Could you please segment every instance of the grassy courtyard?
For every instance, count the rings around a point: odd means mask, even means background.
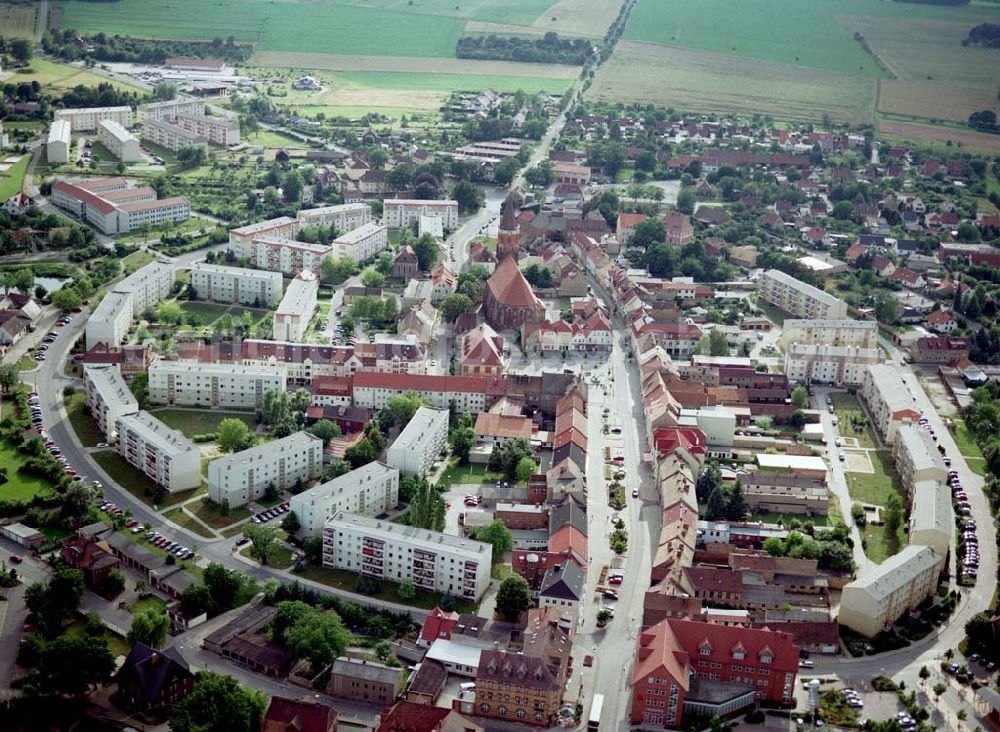
[[[202,537],[211,539],[216,537],[213,533],[205,528],[184,511],[182,507],[178,507],[171,509],[163,514],[165,518],[182,527],[190,532]]]
[[[952,432],[952,436],[961,455],[967,458],[981,459],[983,457],[981,452],[966,424],[963,420],[957,419],[953,420],[954,428]]]
[[[7,477],[6,482],[0,483],[0,503],[10,502],[15,503],[31,501],[36,495],[56,497],[50,485],[44,480],[38,477],[24,474],[18,471],[25,462],[22,455],[11,445],[3,439],[0,443],[0,471],[4,471]]]
[[[84,447],[94,447],[99,444],[106,441],[106,435],[101,431],[93,417],[86,412],[85,395],[80,391],[64,399],[64,406],[67,412],[70,423],[78,438]]]
[[[229,418],[242,419],[252,430],[256,428],[255,415],[245,412],[223,412],[205,409],[185,409],[165,408],[151,411],[155,417],[171,428],[179,431],[187,437],[217,432],[218,426],[222,420]]]
[[[251,516],[251,511],[245,506],[230,509],[227,514],[222,514],[219,506],[206,497],[199,501],[193,502],[186,507],[189,512],[196,516],[206,524],[215,528],[225,528],[237,522],[247,519]]]
[[[831,393],[830,397],[838,423],[838,431],[841,436],[858,440],[858,446],[864,448],[872,448],[876,447],[874,435],[866,414],[856,396],[844,393]],[[852,423],[852,419],[865,419],[865,425],[863,429],[857,431]]]
[[[900,478],[891,460],[890,452],[873,450],[868,453],[874,468],[874,473],[846,472],[849,491],[853,501],[885,507],[888,503],[890,494],[896,493],[904,499]],[[906,521],[902,521],[894,541],[887,535],[886,526],[869,524],[862,529],[865,553],[872,561],[880,563],[898,551],[906,542],[904,528]]]
[[[127,463],[121,456],[111,450],[105,450],[92,454],[93,458],[114,482],[128,490],[131,494],[148,505],[171,506],[189,500],[204,488],[201,488],[165,495],[159,504],[154,504],[154,497],[157,486],[153,480]]]

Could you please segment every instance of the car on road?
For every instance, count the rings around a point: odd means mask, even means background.
[[[838,456],[838,459],[842,462],[846,460],[846,455],[844,452],[840,452]]]
[[[622,584],[623,580],[623,575],[616,574],[608,576],[608,583],[614,585],[618,585]]]
[[[640,494],[639,495],[639,490],[638,488],[634,488],[631,493],[632,498],[638,498]]]
[[[245,536],[241,536],[235,541],[236,546],[242,546],[250,542],[249,538]]]
[[[614,434],[621,434],[622,432],[622,428],[620,427],[615,427],[611,428],[611,433]]]
[[[612,600],[618,600],[618,594],[616,590],[609,589],[605,589],[602,594],[604,598]]]
[[[19,564],[23,562],[23,558],[19,555],[11,555],[10,557],[10,561],[15,564]]]

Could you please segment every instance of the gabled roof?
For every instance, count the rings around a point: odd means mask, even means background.
[[[547,570],[543,578],[538,595],[550,598],[577,601],[581,600],[585,593],[586,576],[581,568],[574,562],[566,561]]]
[[[498,303],[511,307],[544,309],[543,305],[535,295],[530,285],[519,270],[516,260],[511,256],[506,256],[501,260],[496,269],[487,281],[486,285]]]
[[[162,690],[177,676],[190,676],[191,672],[186,662],[173,645],[160,652],[140,642],[135,642],[119,672],[119,677],[128,676],[133,682],[141,703],[146,706],[155,704]]]
[[[588,529],[586,505],[573,495],[566,495],[560,501],[552,506],[549,517],[549,533],[554,534],[564,527],[571,526],[585,536],[588,534]]]
[[[286,729],[302,732],[328,732],[334,727],[338,715],[334,709],[318,702],[306,700],[293,700],[275,696],[271,700],[263,719],[263,729],[269,729],[268,724],[287,725]]]

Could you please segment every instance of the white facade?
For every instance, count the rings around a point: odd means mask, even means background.
[[[54,111],[54,120],[66,120],[70,125],[72,132],[92,132],[97,131],[99,123],[103,121],[113,121],[127,129],[132,126],[132,109],[128,106],[69,109],[62,109]]]
[[[340,511],[363,516],[374,517],[393,509],[398,503],[399,471],[383,463],[375,461],[294,496],[290,500],[290,511],[295,513],[301,525],[300,536],[321,536],[325,522]]]
[[[425,399],[432,408],[448,410],[453,407],[456,411],[474,414],[486,410],[499,398],[500,394],[485,392],[485,380],[446,376],[406,379],[407,383],[398,384],[395,378],[387,379],[385,377],[394,375],[361,372],[355,375],[354,386],[354,400],[356,405],[377,410],[384,408],[391,397],[413,391]]]
[[[108,292],[87,320],[86,327],[86,346],[88,350],[101,343],[110,348],[114,348],[122,344],[134,317],[131,293],[115,289]]]
[[[126,233],[139,229],[144,226],[154,228],[165,222],[181,222],[190,218],[190,205],[187,199],[180,197],[173,197],[159,200],[123,204],[118,207],[118,233]]]
[[[838,623],[843,625],[866,637],[871,637],[884,630],[935,592],[938,581],[941,559],[930,547],[911,544],[879,565],[874,565],[863,575],[843,588]]]
[[[782,325],[782,333],[779,341],[784,346],[792,343],[872,349],[878,348],[878,326],[875,320],[820,320],[786,319]]]
[[[193,99],[180,98],[171,100],[140,105],[137,109],[139,122],[170,120],[181,114],[194,115],[204,115],[205,105],[204,101]]]
[[[437,410],[421,406],[397,438],[387,450],[387,463],[404,474],[415,475],[423,475],[428,471],[447,439],[448,427],[448,410]]]
[[[437,593],[446,593],[468,600],[479,600],[489,586],[492,557],[492,545],[478,541],[341,512],[325,522],[323,533],[323,566],[346,570],[399,583],[409,578],[419,589]]]
[[[934,480],[923,480],[915,483],[912,491],[913,497],[910,519],[909,544],[927,546],[934,550],[942,560],[948,556],[955,525],[950,491],[945,482]]]
[[[146,188],[128,189],[121,177],[111,181],[121,181],[120,186],[112,182],[106,189],[92,183],[76,185],[61,180],[53,184],[51,200],[53,204],[71,212],[83,221],[105,234],[110,235],[132,231],[144,225],[155,226],[166,221],[178,222],[190,218],[190,205],[186,199],[179,197],[156,200],[154,196],[149,196]],[[116,194],[105,198],[111,191]],[[134,196],[127,191],[136,191]]]
[[[279,218],[267,220],[230,230],[229,235],[229,249],[239,256],[245,258],[251,258],[251,242],[255,237],[268,236],[286,238],[293,238],[299,231],[301,227],[300,221],[287,217],[279,217]]]
[[[334,251],[331,245],[315,244],[267,235],[255,236],[250,243],[248,256],[252,265],[261,269],[281,272],[293,275],[306,271],[319,275],[321,260]]]
[[[873,422],[883,437],[886,443],[891,445],[895,442],[898,426],[905,421],[917,421],[920,414],[914,399],[907,386],[903,381],[898,370],[890,364],[882,364],[868,367],[862,384],[861,395],[871,415]]]
[[[234,363],[198,363],[186,361],[168,361],[160,359],[149,366],[148,373],[149,398],[151,403],[172,406],[195,406],[236,409],[257,409],[263,405],[265,392],[272,389],[283,392],[286,388],[287,370],[284,366],[251,366]]]
[[[201,453],[197,446],[178,431],[172,430],[147,412],[139,411],[119,416],[116,422],[117,440],[116,447],[118,452],[134,467],[171,492],[193,489],[201,486]]]
[[[148,119],[142,122],[142,139],[171,151],[176,151],[186,147],[207,146],[208,139],[203,136],[168,122]]]
[[[58,118],[53,121],[48,134],[46,145],[46,151],[47,161],[51,164],[64,164],[69,162],[69,155],[71,147],[71,125],[67,120]]]
[[[763,273],[758,282],[758,294],[761,299],[798,318],[822,320],[847,319],[847,306],[845,302],[813,286],[796,279],[775,268]]]
[[[229,303],[239,303],[259,307],[273,307],[281,300],[284,289],[283,279],[280,272],[276,272],[202,263],[196,263],[191,270],[191,284],[195,291],[198,299],[203,299]]]
[[[98,123],[97,132],[98,139],[110,153],[124,163],[137,163],[140,159],[140,148],[138,139],[123,126],[113,120],[102,120]]]
[[[225,500],[232,507],[237,507],[262,497],[269,486],[273,486],[276,490],[288,489],[298,481],[308,485],[323,470],[323,441],[307,432],[298,432],[287,437],[213,460],[208,464],[208,487],[210,499],[220,504]]]
[[[221,146],[228,146],[240,144],[240,132],[239,121],[236,117],[216,115],[210,116],[200,115],[180,114],[173,120],[173,124],[182,129],[206,140],[210,143]]]
[[[441,218],[443,228],[452,230],[458,227],[458,203],[454,201],[407,199],[386,199],[383,203],[383,224],[392,229],[406,227],[418,222],[422,216]]]
[[[370,223],[372,219],[371,208],[368,204],[359,202],[301,210],[297,213],[297,220],[304,226],[316,226],[331,227],[340,232],[348,232]]]
[[[928,431],[923,427],[915,423],[905,423],[899,425],[896,432],[896,439],[893,445],[893,459],[905,490],[910,493],[916,483],[924,481],[946,481],[948,472],[936,444]]]
[[[385,249],[388,244],[388,232],[385,226],[373,223],[367,223],[342,235],[333,241],[335,257],[347,257],[358,263],[366,261]]]
[[[87,406],[92,416],[105,436],[107,442],[114,443],[114,430],[118,419],[121,415],[138,411],[138,403],[121,374],[119,368],[113,365],[87,365],[84,369],[85,397]]]
[[[784,367],[786,375],[790,381],[803,383],[814,382],[844,386],[857,386],[862,384],[868,367],[884,362],[880,348],[865,348],[797,343],[793,342],[785,347]]]
[[[286,341],[301,342],[316,311],[319,281],[315,274],[305,269],[297,275],[288,286],[286,292],[273,316],[272,339]]]

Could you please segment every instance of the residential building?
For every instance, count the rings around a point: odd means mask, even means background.
[[[301,528],[299,533],[301,537],[321,537],[325,522],[334,515],[341,512],[370,517],[382,515],[395,508],[399,500],[399,471],[381,462],[375,461],[293,496],[290,500],[290,510],[298,518]]]
[[[383,201],[383,222],[389,229],[396,229],[406,227],[418,222],[421,216],[433,216],[441,219],[443,228],[447,230],[455,230],[458,225],[458,202],[451,200],[388,199]]]
[[[726,716],[761,702],[784,706],[793,706],[799,654],[791,634],[762,629],[733,626],[672,618],[668,618],[640,632],[632,675],[632,698],[630,722],[645,729],[676,729],[681,727],[685,715],[703,717]]]
[[[175,99],[139,105],[137,109],[139,121],[143,123],[150,121],[171,121],[179,115],[205,115],[205,102],[201,100],[185,98],[177,98]]]
[[[474,328],[461,336],[460,374],[464,376],[475,376],[498,377],[503,375],[506,361],[505,346],[504,340],[489,325],[484,323]]]
[[[810,454],[802,455],[757,453],[754,457],[761,471],[765,471],[786,473],[791,475],[807,477],[823,481],[827,481],[828,467],[823,458]]]
[[[135,411],[118,417],[115,424],[117,439],[115,446],[118,453],[134,467],[171,493],[197,488],[201,485],[201,453],[197,446],[178,431],[172,430],[146,411]]]
[[[419,262],[412,248],[408,244],[400,247],[400,248],[394,259],[392,275],[393,278],[412,282],[415,277],[419,274]]]
[[[318,277],[311,270],[301,270],[289,284],[282,299],[273,316],[272,339],[296,342],[302,341],[316,311],[319,285]]]
[[[447,410],[452,407],[461,412],[477,413],[486,410],[505,394],[507,388],[505,379],[474,376],[427,375],[409,375],[360,371],[354,375],[353,391],[355,403],[359,406],[379,410],[385,407],[390,397],[412,391],[424,398],[432,408]]]
[[[339,713],[327,704],[308,699],[296,700],[273,696],[262,719],[260,732],[337,732]]]
[[[72,146],[71,137],[71,125],[69,121],[57,118],[53,121],[48,134],[46,144],[46,158],[49,164],[65,164],[69,162],[69,154]]]
[[[333,253],[333,247],[329,245],[315,244],[267,235],[258,235],[253,238],[250,245],[248,255],[251,265],[260,268],[295,275],[303,271],[319,275],[321,259]],[[231,242],[233,233],[231,230],[230,234]]]
[[[845,302],[813,286],[796,279],[779,270],[771,269],[763,273],[758,282],[758,296],[764,301],[798,318],[817,320],[842,320],[847,318],[847,306]]]
[[[839,386],[861,386],[869,366],[883,363],[884,357],[879,347],[867,348],[807,344],[794,342],[785,346],[784,369],[789,381],[807,384],[814,382]]]
[[[949,554],[955,525],[953,508],[950,490],[945,482],[936,480],[922,480],[915,482],[911,490],[912,497],[908,541],[910,545],[927,546],[934,550],[943,563]]]
[[[666,236],[668,243],[679,245],[684,245],[693,239],[694,233],[693,226],[688,216],[678,211],[674,210],[667,213],[664,217],[664,227]]]
[[[131,711],[146,714],[165,714],[193,690],[195,676],[178,650],[173,645],[161,651],[136,641],[115,677],[117,686],[116,701]]]
[[[235,508],[262,497],[269,487],[275,490],[286,490],[295,484],[308,485],[323,471],[323,441],[307,432],[297,432],[286,437],[229,455],[213,459],[208,465],[208,490],[210,498],[219,504],[227,500],[230,507]]]
[[[97,136],[102,145],[115,157],[126,164],[139,162],[141,158],[139,141],[129,130],[114,120],[102,120],[98,123]]]
[[[483,444],[498,446],[510,439],[521,439],[530,440],[533,433],[533,422],[529,417],[501,414],[490,412],[480,412],[477,416],[474,428],[474,434],[477,441]]]
[[[576,562],[567,560],[548,569],[543,577],[538,593],[538,608],[552,607],[561,612],[568,610],[576,614],[580,612],[581,604],[586,598],[586,573]]]
[[[119,282],[108,292],[87,321],[86,330],[87,350],[93,349],[99,342],[112,347],[120,345],[135,316],[156,305],[169,295],[174,283],[176,269],[172,264],[161,262],[151,262]]]
[[[843,347],[853,347],[859,349],[878,349],[878,323],[873,320],[819,320],[787,319],[783,322],[780,343],[784,346],[795,343],[802,344]]]
[[[187,199],[182,197],[172,197],[163,199],[123,204],[118,205],[118,226],[117,233],[126,233],[147,227],[153,229],[162,224],[169,222],[181,222],[190,218],[190,205]]]
[[[267,220],[230,230],[229,235],[229,249],[239,257],[250,259],[252,255],[251,245],[253,240],[258,237],[269,237],[294,240],[294,236],[298,233],[302,225],[299,220],[284,216],[274,219]]]
[[[397,438],[388,448],[386,460],[389,465],[407,475],[425,475],[442,449],[447,439],[448,427],[448,411],[421,406]]]
[[[447,593],[465,600],[478,601],[490,584],[492,549],[490,544],[386,521],[340,512],[325,522],[323,533],[323,566],[356,572],[366,576],[400,582],[409,579],[420,589],[436,593]]]
[[[186,199],[177,197],[159,200],[144,194],[149,189],[141,189],[143,194],[130,199],[120,192],[128,189],[124,178],[109,178],[103,180],[74,184],[59,180],[53,184],[51,200],[53,204],[72,213],[83,222],[108,235],[128,232],[145,226],[155,226],[166,221],[183,221],[190,217],[190,205]]]
[[[84,380],[86,405],[108,443],[113,443],[115,426],[120,416],[138,411],[138,403],[121,374],[117,366],[109,365],[89,365],[84,367]]]
[[[172,120],[175,126],[206,140],[208,143],[226,147],[240,144],[240,129],[239,120],[236,116],[218,114],[210,116],[203,115],[179,114]]]
[[[843,588],[838,621],[842,625],[863,636],[870,638],[889,628],[902,616],[915,610],[918,605],[933,595],[937,587],[942,558],[929,546],[910,544],[880,564],[871,566],[866,572]]]
[[[810,477],[770,471],[754,471],[740,474],[737,482],[743,490],[748,509],[753,513],[758,511],[771,513],[796,514],[811,516],[826,516],[828,508],[828,489],[825,481]]]
[[[388,246],[388,231],[386,226],[369,222],[358,227],[350,230],[333,240],[334,254],[335,258],[346,257],[358,263],[364,262],[372,258]]]
[[[237,303],[257,307],[273,307],[280,302],[284,289],[283,279],[280,272],[267,271],[211,264],[200,262],[193,265],[191,269],[191,285],[197,298],[227,303]]]
[[[919,481],[939,481],[943,483],[947,480],[948,470],[934,440],[928,430],[917,424],[912,422],[899,425],[896,434],[896,439],[892,447],[893,459],[904,489],[909,493]]]
[[[969,358],[970,350],[969,339],[964,337],[945,337],[924,337],[918,338],[910,349],[911,358],[913,362],[920,364],[930,364],[949,365],[953,366]]]
[[[167,150],[175,152],[183,148],[192,147],[198,147],[207,148],[208,141],[206,137],[168,122],[151,119],[143,120],[141,134],[143,139],[148,142],[159,146]]]
[[[391,705],[401,693],[404,675],[404,668],[398,666],[392,667],[363,659],[340,657],[333,662],[329,684],[327,690],[331,695],[369,704],[384,706]]]
[[[149,366],[148,375],[149,402],[160,405],[192,407],[208,407],[214,409],[258,409],[263,406],[265,393],[270,390],[286,391],[287,369],[281,365],[270,366],[248,365],[237,363],[199,363],[159,359]]]
[[[430,275],[430,280],[432,284],[431,301],[433,304],[437,305],[451,295],[455,293],[457,285],[457,274],[442,262],[438,262],[432,269]]]
[[[101,121],[113,121],[127,129],[132,126],[132,109],[128,106],[81,108],[73,109],[57,109],[54,113],[54,120],[69,122],[72,132],[96,132]]]
[[[862,384],[861,396],[867,406],[873,422],[886,443],[891,445],[895,442],[898,426],[907,421],[914,422],[919,419],[920,412],[907,386],[903,381],[898,370],[890,364],[869,366]]]
[[[321,226],[345,233],[361,227],[372,221],[371,207],[366,203],[358,202],[301,210],[295,215],[301,226]]]

